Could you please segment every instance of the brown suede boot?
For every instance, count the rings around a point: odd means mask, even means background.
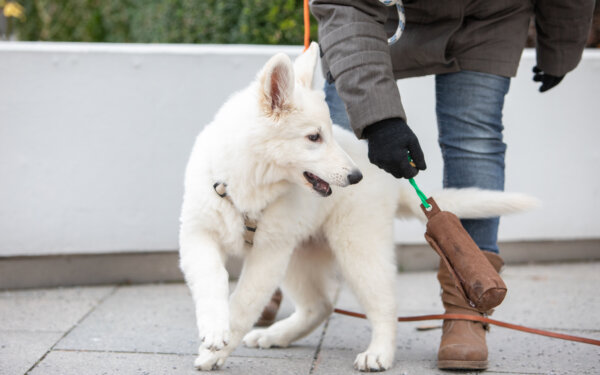
[[[438,368],[443,369],[478,370],[486,369],[488,365],[488,352],[485,337],[487,326],[482,323],[462,320],[444,320],[442,336],[438,356]],[[457,289],[450,273],[444,264],[440,262],[438,277],[442,290],[442,300],[446,313],[453,314],[482,315],[465,300]],[[503,261],[497,254],[484,251],[486,257],[498,272],[503,265]]]
[[[265,307],[259,319],[254,326],[265,327],[269,326],[274,323],[275,319],[281,303],[283,296],[281,290],[278,288],[272,296],[271,300]]]

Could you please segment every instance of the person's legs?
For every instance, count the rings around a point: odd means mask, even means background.
[[[439,133],[439,142],[444,160],[443,187],[454,188],[474,187],[493,190],[504,190],[504,160],[506,147],[502,139],[502,112],[505,96],[509,89],[510,79],[492,74],[468,71],[436,75],[436,109]],[[478,220],[462,220],[463,225],[480,249],[498,253],[497,238],[499,218]]]
[[[508,91],[510,79],[490,74],[465,71],[436,76],[436,108],[439,132],[439,141],[444,161],[444,172],[443,181],[444,187],[458,188],[473,187],[495,190],[504,190],[504,159],[506,147],[502,140],[502,112],[505,96]],[[438,356],[438,368],[443,369],[486,369],[488,353],[485,339],[485,328],[481,323],[461,320],[444,320],[442,335]],[[504,261],[498,256],[497,235],[499,218],[480,220],[462,220],[463,225],[490,262],[498,272]],[[446,313],[480,315],[479,311],[470,306],[456,290],[453,279],[445,265],[441,262],[438,273],[438,278],[442,291],[441,297]]]

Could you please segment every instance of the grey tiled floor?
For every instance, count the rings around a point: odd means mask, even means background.
[[[10,291],[0,293],[0,374],[177,374],[197,374],[192,365],[198,342],[191,299],[184,284],[152,284],[132,286],[117,286]],[[600,339],[600,263],[580,263],[530,266],[509,266],[502,275],[510,289],[506,300],[494,315],[496,319]],[[334,315],[308,337],[288,348],[265,350],[238,348],[219,373],[241,374],[351,374],[354,357],[366,347],[371,332],[366,321]],[[487,374],[600,374],[600,348],[578,343],[572,343],[493,327],[488,336],[491,363]],[[395,364],[388,374],[438,374],[435,361],[441,330],[417,331],[416,327],[425,323],[401,323],[399,329]],[[399,273],[397,283],[400,315],[439,313],[442,309],[438,294],[438,287],[434,272]],[[336,306],[357,311],[361,310],[349,291],[343,287]],[[293,309],[285,298],[279,317],[287,316]]]

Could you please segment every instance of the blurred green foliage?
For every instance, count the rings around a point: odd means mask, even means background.
[[[18,39],[34,41],[124,42],[135,43],[216,43],[279,44],[299,45],[303,43],[303,17],[302,0],[100,0],[20,0],[25,9],[26,21],[15,23]],[[311,18],[311,40],[317,40],[317,22]]]

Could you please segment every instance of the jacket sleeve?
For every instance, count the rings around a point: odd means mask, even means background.
[[[537,36],[537,66],[546,73],[556,76],[563,76],[576,67],[580,60],[587,41],[592,20],[594,5],[594,0],[537,0],[535,4],[535,20]]]
[[[361,138],[364,128],[380,120],[397,117],[406,119],[399,93],[393,74],[390,52],[384,27],[389,10],[377,0],[345,0],[312,0],[311,10],[319,24],[319,40],[322,52],[322,61],[324,72],[329,72],[335,81],[337,91],[346,107],[351,125],[357,137]]]

